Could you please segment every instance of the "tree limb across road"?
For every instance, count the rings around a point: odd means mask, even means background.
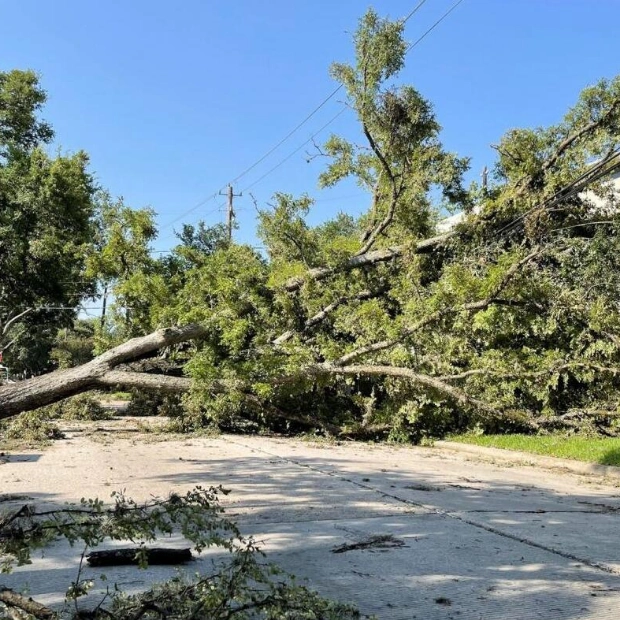
[[[122,387],[161,389],[167,391],[177,391],[189,388],[189,379],[129,372],[114,371],[115,367],[122,363],[134,360],[164,347],[199,338],[206,334],[205,328],[196,324],[189,324],[181,327],[171,327],[158,330],[145,336],[134,338],[106,352],[87,363],[71,369],[58,371],[6,386],[0,387],[0,419],[6,418],[53,403],[79,393],[98,387],[114,385]]]

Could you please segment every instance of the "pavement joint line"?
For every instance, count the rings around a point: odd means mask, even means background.
[[[244,525],[277,524],[291,523],[290,521],[283,521],[279,520],[271,521],[267,519],[251,520],[244,520],[242,515],[238,515],[230,514],[238,521]],[[306,519],[295,520],[292,523],[319,523],[331,521],[332,522],[346,522],[351,520],[351,517],[326,517],[322,518]],[[407,512],[399,514],[387,513],[379,515],[373,515],[361,517],[365,520],[378,519],[384,519],[387,517],[392,517],[412,514],[410,513]],[[417,513],[417,516],[425,516],[424,513]]]
[[[616,569],[605,564],[580,557],[574,554],[556,549],[547,545],[500,530],[492,526],[467,519],[460,514],[404,498],[363,483],[350,479],[335,471],[323,470],[319,468],[290,458],[286,458],[262,448],[252,447],[246,444],[229,439],[230,443],[265,454],[284,463],[288,463],[339,479],[364,489],[375,492],[381,496],[392,499],[402,503],[424,509],[440,517],[452,519],[528,546],[540,549],[547,552],[579,563],[594,569],[616,576],[620,576],[620,569]]]
[[[535,510],[520,510],[516,509],[512,510],[505,509],[501,510],[485,509],[472,509],[470,510],[466,510],[456,511],[462,514],[483,513],[520,514],[562,514],[566,513],[571,514],[609,514],[611,511],[601,510],[549,510],[545,509]]]

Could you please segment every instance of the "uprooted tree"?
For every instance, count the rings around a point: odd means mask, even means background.
[[[163,260],[144,260],[119,282],[114,309],[99,336],[100,347],[110,349],[88,364],[0,389],[0,418],[95,387],[113,385],[183,391],[187,426],[214,422],[228,424],[239,418],[323,426],[332,432],[381,433],[412,439],[478,424],[487,429],[537,429],[592,418],[612,431],[617,410],[620,363],[620,251],[617,200],[612,180],[620,165],[620,77],[587,88],[561,122],[547,129],[511,130],[496,146],[498,157],[489,185],[465,189],[461,181],[469,162],[445,151],[439,140],[440,127],[429,103],[413,88],[395,83],[407,52],[402,23],[383,20],[370,10],[362,19],[355,36],[356,64],[334,64],[331,75],[344,86],[350,108],[357,114],[364,142],[360,145],[333,135],[317,154],[329,162],[319,182],[329,187],[350,176],[370,194],[370,209],[357,220],[344,214],[313,228],[306,219],[312,199],[276,193],[274,206],[260,213],[259,235],[267,250],[267,258],[247,246],[228,242],[221,230],[186,227],[176,250]],[[163,351],[169,375],[138,373],[157,350]],[[446,210],[464,214],[458,223],[447,230],[440,225]]]

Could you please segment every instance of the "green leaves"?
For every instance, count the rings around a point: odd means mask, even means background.
[[[355,68],[342,64],[334,63],[331,68],[332,77],[344,84],[351,98],[356,99],[361,95],[366,98],[376,92],[382,83],[397,73],[403,66],[407,46],[403,38],[404,26],[403,22],[393,22],[379,17],[371,8],[360,20],[354,39],[356,58]]]
[[[37,115],[48,97],[45,92],[40,86],[38,76],[32,71],[13,70],[8,72],[0,72],[0,158],[8,156],[10,150],[19,150],[27,152],[40,145],[51,141],[54,133],[48,124],[37,119]]]
[[[94,279],[86,274],[86,257],[90,250],[94,231],[92,218],[94,186],[87,168],[88,159],[84,153],[52,159],[36,147],[30,152],[10,153],[0,167],[0,348],[6,348],[6,358],[13,371],[39,371],[49,366],[47,356],[57,328],[71,326],[79,301],[95,292]]]
[[[331,136],[320,152],[330,160],[318,183],[328,188],[350,177],[370,193],[369,208],[357,221],[340,215],[320,227],[308,224],[312,199],[276,193],[273,208],[260,214],[260,234],[270,259],[251,282],[234,266],[242,255],[219,249],[189,277],[180,292],[180,306],[193,309],[184,316],[210,325],[211,335],[189,365],[191,374],[205,385],[200,402],[214,420],[219,407],[228,419],[245,415],[263,423],[269,406],[293,413],[299,405],[330,422],[342,415],[351,424],[393,424],[396,435],[415,439],[478,423],[480,401],[505,414],[507,428],[519,427],[550,412],[560,413],[571,403],[585,407],[592,395],[603,399],[617,389],[618,375],[608,370],[619,366],[618,259],[617,226],[612,222],[602,233],[586,225],[593,215],[591,198],[561,189],[587,171],[590,158],[617,144],[617,80],[602,83],[586,92],[561,124],[546,129],[513,129],[500,141],[494,183],[483,190],[465,191],[461,181],[469,160],[445,151],[439,139],[440,127],[430,103],[413,87],[396,83],[406,55],[402,24],[382,20],[371,10],[362,18],[354,38],[357,59],[351,64],[334,64],[331,74],[343,84],[360,124],[360,140]],[[315,376],[306,368],[345,364],[352,358],[360,364],[410,370],[438,380],[421,386],[397,378]],[[451,241],[422,257],[412,250],[420,240],[433,236],[444,209],[470,211]],[[365,268],[339,271],[339,267],[378,248],[396,246],[401,250],[392,262],[365,263]],[[327,267],[328,277],[308,277],[292,294],[282,287],[291,276],[317,273]],[[218,378],[233,386],[226,396],[212,392]],[[593,187],[595,197],[610,196],[601,183]],[[264,406],[263,417],[254,409],[255,398]],[[465,393],[457,408],[453,396]],[[234,281],[236,297],[226,286]],[[553,208],[544,205],[554,196]]]
[[[113,493],[111,505],[99,499],[83,499],[78,503],[38,512],[34,507],[24,506],[11,514],[0,515],[0,556],[4,558],[3,571],[9,570],[13,561],[19,565],[30,563],[30,552],[61,538],[74,545],[84,545],[84,553],[106,541],[132,541],[136,548],[136,556],[142,569],[147,567],[147,543],[156,541],[158,536],[178,533],[191,543],[197,554],[213,546],[220,554],[205,573],[192,578],[176,577],[145,592],[129,596],[116,584],[109,588],[101,604],[90,614],[94,618],[113,618],[120,619],[174,617],[179,619],[202,618],[225,620],[233,617],[248,620],[274,620],[283,618],[339,620],[360,617],[353,608],[323,599],[313,592],[295,584],[294,579],[275,567],[262,561],[262,553],[253,540],[244,538],[235,523],[224,516],[218,497],[230,493],[222,487],[203,488],[199,486],[183,494],[172,494],[166,498],[154,498],[142,504],[126,496],[124,491]],[[79,574],[67,591],[67,600],[72,602],[77,617],[81,617],[80,598],[92,591],[96,584],[93,580],[82,580]],[[66,617],[68,608],[57,614],[52,612],[54,618]]]
[[[93,201],[85,157],[48,160],[41,150],[7,149],[7,165],[0,169],[0,199],[10,206],[8,219],[0,211],[0,264],[13,280],[14,293],[24,264],[32,299],[65,299],[68,290],[40,275],[35,266],[62,255],[60,274],[84,276],[72,294],[94,294],[93,281],[98,278],[100,296],[113,295],[117,303],[96,336],[102,346],[169,324],[200,322],[207,330],[203,340],[166,351],[196,381],[186,403],[190,415],[181,423],[192,428],[210,420],[231,425],[243,418],[256,425],[288,419],[286,429],[307,423],[300,409],[333,428],[334,419],[353,428],[392,424],[396,435],[419,440],[432,432],[478,424],[535,429],[543,418],[596,403],[611,407],[620,384],[620,257],[618,198],[608,180],[620,157],[620,77],[587,88],[573,109],[556,126],[511,130],[499,141],[497,162],[490,184],[465,190],[462,180],[470,161],[444,149],[432,104],[412,86],[398,82],[407,52],[403,23],[384,20],[371,10],[361,19],[354,37],[355,59],[351,64],[333,64],[332,73],[347,93],[347,104],[359,121],[358,136],[331,136],[319,153],[329,161],[318,182],[325,188],[351,178],[368,193],[368,209],[356,219],[339,213],[319,226],[311,225],[312,197],[276,193],[272,206],[259,213],[259,232],[266,254],[228,240],[224,227],[184,226],[173,254],[155,261],[148,251],[156,233],[150,210],[135,211],[101,193],[97,197],[95,251],[89,254],[88,231],[92,231]],[[437,229],[446,212],[466,211],[458,227],[441,236]],[[68,236],[53,228],[58,217],[74,228]],[[36,327],[24,320],[13,325],[21,337]],[[357,365],[344,380],[336,374],[353,361]]]

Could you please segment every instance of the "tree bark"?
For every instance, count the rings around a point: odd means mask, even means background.
[[[44,620],[53,619],[56,615],[52,610],[45,606],[10,589],[0,587],[0,602],[10,608],[18,609],[38,619]]]
[[[94,567],[108,566],[135,565],[139,565],[139,548],[120,548],[116,549],[104,550],[90,552],[86,557],[88,564]],[[189,548],[147,548],[143,550],[146,555],[146,560],[149,565],[175,565],[191,561],[193,557]]]
[[[169,391],[185,390],[190,386],[189,379],[114,371],[115,366],[135,359],[164,347],[198,338],[205,335],[205,329],[196,323],[180,327],[174,327],[162,329],[145,336],[132,339],[106,352],[84,365],[71,369],[58,371],[6,386],[0,388],[0,419],[6,418],[53,403],[92,388],[106,386],[136,387]]]
[[[117,386],[126,389],[138,388],[136,389],[155,390],[162,392],[180,392],[187,391],[191,385],[191,379],[184,377],[177,377],[158,374],[149,374],[137,372],[115,371],[109,371],[95,380],[94,387],[113,387]]]

